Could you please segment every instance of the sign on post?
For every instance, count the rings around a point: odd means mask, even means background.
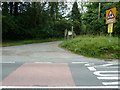
[[[72,31],[68,31],[68,35],[72,35]]]
[[[116,8],[111,8],[113,9],[106,10],[106,24],[116,23]]]
[[[110,36],[109,42],[111,42],[111,35],[112,37],[111,33],[113,32],[113,23],[116,23],[116,8],[111,8],[113,9],[106,10],[106,24],[108,24],[108,32]]]

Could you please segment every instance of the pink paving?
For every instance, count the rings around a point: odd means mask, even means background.
[[[73,80],[72,77],[71,72],[67,64],[65,63],[53,63],[55,64],[51,63],[46,64],[44,63],[26,63],[24,64],[11,74],[6,78],[3,80],[2,85],[5,86],[73,86],[75,85]]]

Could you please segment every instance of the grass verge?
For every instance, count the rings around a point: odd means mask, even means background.
[[[40,43],[46,42],[59,41],[64,40],[60,38],[50,38],[48,39],[40,39],[30,40],[26,40],[12,41],[3,41],[1,46],[4,47],[9,46],[22,45],[27,44]]]
[[[109,37],[107,36],[80,36],[71,40],[67,40],[60,44],[60,46],[67,49],[68,50],[72,51],[74,53],[89,57],[97,58],[102,59],[119,59],[120,48],[118,44],[118,37],[112,37],[112,41],[110,43],[109,41]]]

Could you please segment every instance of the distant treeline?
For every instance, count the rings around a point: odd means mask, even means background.
[[[118,35],[118,34],[120,31],[120,2],[108,3],[101,3],[101,10],[100,19],[98,19],[98,8],[99,4],[98,2],[90,3],[79,3],[75,2],[72,4],[72,9],[66,16],[66,12],[69,10],[68,3],[67,4],[64,2],[2,2],[2,36],[3,40],[16,40],[31,39],[35,39],[52,38],[56,37],[60,38],[64,37],[64,33],[65,29],[70,30],[71,30],[72,25],[74,30],[77,35],[91,34],[98,35],[104,34],[105,36],[107,33],[107,25],[105,25],[105,11],[108,9],[116,7],[117,9],[117,15],[116,20],[117,18],[117,23],[114,24],[114,30],[113,35]],[[87,9],[84,9],[84,7],[87,7]],[[80,6],[82,8],[77,8]]]

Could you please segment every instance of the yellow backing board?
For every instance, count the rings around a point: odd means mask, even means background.
[[[116,23],[116,8],[111,8],[113,9],[106,10],[106,24]]]

